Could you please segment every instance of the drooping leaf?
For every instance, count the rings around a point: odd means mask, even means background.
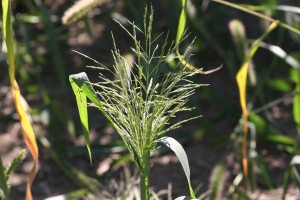
[[[32,127],[25,109],[22,103],[20,90],[17,82],[15,79],[15,73],[14,50],[14,43],[12,35],[11,11],[10,4],[10,0],[2,0],[3,18],[3,33],[7,48],[8,59],[9,65],[9,72],[10,82],[12,89],[13,96],[15,107],[19,117],[21,125],[23,137],[26,144],[33,158],[34,162],[33,166],[29,174],[29,175],[26,187],[26,200],[31,200],[32,198],[31,190],[30,188],[36,175],[38,168],[38,149],[34,133]]]
[[[169,137],[163,137],[155,141],[165,145],[169,148],[175,153],[179,160],[182,166],[187,179],[190,193],[190,197],[195,198],[195,195],[191,185],[190,178],[190,170],[187,156],[182,146],[178,141],[173,138]]]
[[[97,97],[96,93],[90,84],[89,80],[85,72],[69,76],[69,80],[71,84],[74,93],[76,97],[77,104],[81,122],[82,127],[86,143],[86,145],[91,163],[92,161],[92,157],[90,148],[89,131],[88,117],[87,102],[87,97],[86,99],[87,95],[91,101],[97,105],[99,105],[99,101]]]

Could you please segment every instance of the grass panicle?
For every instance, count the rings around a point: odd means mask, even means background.
[[[93,96],[90,105],[96,107],[107,117],[121,137],[133,158],[140,173],[141,199],[149,200],[149,187],[150,153],[155,147],[162,135],[170,131],[178,128],[184,123],[197,117],[182,119],[172,125],[168,122],[179,113],[193,110],[187,104],[189,97],[194,94],[196,89],[204,85],[195,83],[189,79],[198,73],[202,70],[189,71],[185,66],[182,67],[178,60],[177,68],[172,72],[168,66],[170,59],[178,59],[174,57],[177,45],[169,45],[165,42],[161,45],[159,36],[153,40],[152,35],[153,10],[152,7],[149,14],[146,7],[144,18],[145,25],[143,30],[131,23],[132,30],[131,31],[117,21],[133,41],[135,46],[131,48],[136,62],[129,61],[121,55],[113,35],[112,36],[114,47],[112,54],[114,61],[114,65],[110,68],[101,65],[99,75],[100,81],[96,83],[90,83],[87,77],[84,79],[88,82],[78,84],[79,89],[88,84],[91,89],[85,94],[89,96],[90,92],[94,93],[94,90],[90,86],[94,87],[99,100]],[[170,139],[176,148],[172,150],[179,155],[185,155],[184,151],[180,144]],[[81,73],[81,74],[71,76],[73,83],[82,80],[82,76],[87,76]],[[194,196],[190,182],[188,173],[187,177],[191,195]],[[182,164],[185,172],[189,172],[188,166]],[[181,158],[185,163],[188,163],[186,155]],[[108,78],[107,73],[112,74],[114,79]],[[188,59],[187,51],[182,55]]]

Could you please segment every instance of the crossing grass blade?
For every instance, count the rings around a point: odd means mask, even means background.
[[[28,148],[33,158],[34,162],[33,166],[29,174],[27,183],[26,188],[26,200],[31,200],[32,198],[31,189],[30,189],[36,175],[38,168],[38,149],[33,129],[30,122],[25,109],[22,104],[21,95],[19,87],[17,82],[15,79],[15,72],[14,43],[12,35],[11,11],[10,4],[10,0],[2,0],[3,18],[3,32],[4,38],[6,42],[8,58],[9,66],[9,74],[12,90],[15,107],[19,116],[22,130],[23,137]]]
[[[161,137],[156,141],[165,145],[169,148],[175,153],[179,160],[182,166],[187,179],[189,188],[190,196],[195,199],[195,195],[191,185],[190,178],[190,170],[187,156],[181,144],[174,139],[170,137]],[[187,197],[186,197],[186,198],[190,199]]]

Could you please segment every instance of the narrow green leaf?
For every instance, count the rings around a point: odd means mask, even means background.
[[[84,92],[85,95],[96,105],[100,107],[102,107],[95,91],[90,83],[90,82],[85,72],[81,72],[83,73],[80,73],[72,75],[69,76],[69,79],[72,86],[73,87],[74,82],[80,90],[80,91]]]
[[[300,77],[298,77],[295,93],[294,100],[293,99],[294,104],[293,107],[293,111],[294,121],[295,121],[298,133],[299,135],[300,133]],[[298,70],[298,76],[300,76],[300,72]]]
[[[7,183],[4,172],[4,168],[3,166],[1,156],[0,158],[0,199],[7,200],[9,200],[9,191]]]
[[[220,199],[220,192],[222,191],[222,187],[224,182],[224,176],[225,168],[224,163],[220,162],[216,167],[212,176],[213,176],[212,181],[210,184],[210,187],[209,187],[211,191],[209,197],[210,200]]]
[[[76,97],[77,104],[81,122],[82,127],[86,143],[86,145],[91,163],[92,161],[92,157],[90,148],[89,133],[88,117],[87,102],[87,97],[86,99],[87,94],[93,98],[97,98],[96,94],[92,88],[89,83],[89,81],[85,73],[80,73],[73,75],[69,76],[69,80],[71,84],[74,93]]]
[[[262,176],[264,181],[268,187],[269,189],[273,189],[274,187],[274,185],[270,174],[267,167],[266,166],[262,159],[258,154],[254,159],[254,161],[259,169],[260,171],[261,176]]]
[[[282,199],[285,199],[286,195],[288,191],[288,188],[291,176],[291,169],[290,167],[285,171],[284,175],[283,186],[283,190]]]
[[[186,10],[187,0],[181,0],[182,4],[182,8],[179,20],[178,28],[177,33],[176,40],[176,44],[179,44],[179,42],[183,35],[185,29],[186,21]]]
[[[8,179],[12,171],[14,171],[17,166],[22,162],[25,157],[26,150],[24,149],[20,151],[9,166],[7,168],[5,171],[5,175],[7,182],[8,180]]]
[[[182,146],[178,141],[173,138],[169,137],[163,137],[155,141],[165,145],[173,151],[175,151],[174,152],[178,158],[183,168],[185,174],[187,178],[190,193],[190,197],[195,198],[195,195],[191,185],[190,178],[190,170],[187,156]]]
[[[291,146],[295,145],[295,140],[292,138],[288,136],[280,134],[280,132],[279,132],[271,126],[262,118],[258,115],[252,112],[252,113],[249,114],[249,119],[255,126],[258,133],[260,133],[264,140],[271,141],[275,143],[278,143]]]
[[[102,113],[112,124],[114,127],[114,123],[113,121],[106,111],[104,111],[103,107],[85,72],[84,72],[72,75],[69,76],[69,80],[71,84],[73,90],[75,94],[81,121],[87,148],[91,161],[91,155],[89,137],[88,138],[89,134],[88,135],[89,130],[88,121],[87,106],[86,97],[88,97],[90,101],[96,105],[97,107]],[[137,164],[137,165],[139,169],[141,165],[136,152],[130,140],[122,135],[123,134],[119,133],[125,144],[128,149],[135,160]],[[115,126],[114,128],[117,130]]]

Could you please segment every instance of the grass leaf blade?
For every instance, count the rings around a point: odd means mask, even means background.
[[[82,127],[89,156],[90,160],[91,163],[92,161],[92,156],[90,148],[89,131],[88,117],[87,102],[87,94],[93,103],[94,102],[97,103],[97,97],[95,92],[89,83],[86,73],[80,73],[73,75],[69,76],[69,80],[71,84],[74,93],[76,97],[76,100],[80,117]]]
[[[247,77],[249,65],[249,63],[252,58],[255,54],[260,45],[260,44],[266,36],[276,28],[278,24],[278,21],[275,21],[271,24],[270,24],[266,31],[256,40],[255,40],[245,58],[243,62],[241,67],[236,76],[236,80],[238,85],[240,96],[240,102],[242,110],[242,113],[244,121],[243,129],[244,133],[244,137],[242,153],[242,162],[243,166],[244,174],[247,178],[248,174],[248,168],[247,151],[246,147],[248,131],[248,114],[246,100],[246,93]]]
[[[7,48],[8,59],[9,65],[9,71],[10,83],[12,87],[12,90],[15,107],[19,117],[21,125],[23,137],[26,144],[33,158],[34,162],[33,166],[29,174],[27,183],[26,188],[26,200],[31,200],[32,198],[31,189],[30,189],[37,172],[38,168],[38,149],[34,132],[25,109],[23,106],[21,96],[20,90],[17,82],[15,79],[15,64],[14,51],[13,46],[14,48],[14,43],[12,33],[11,11],[10,4],[10,0],[2,0],[3,18],[3,33]]]
[[[182,146],[178,141],[173,138],[169,137],[163,137],[159,139],[156,141],[165,145],[169,148],[175,153],[179,160],[183,168],[185,175],[186,175],[189,187],[190,195],[193,198],[195,198],[195,195],[192,188],[190,180],[190,170],[187,156]]]

